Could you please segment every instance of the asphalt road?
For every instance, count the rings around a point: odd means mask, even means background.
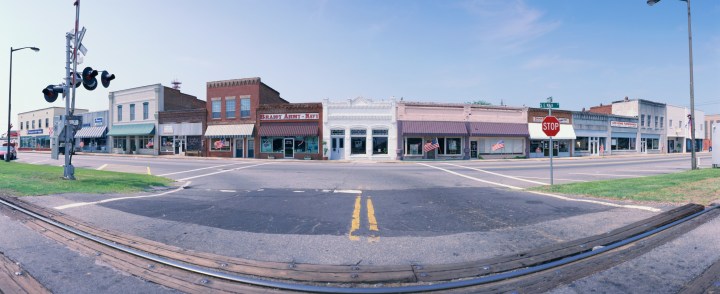
[[[63,195],[64,202],[54,206],[66,210],[83,209],[83,203],[124,197],[116,201],[92,204],[134,215],[214,228],[255,233],[346,236],[352,240],[360,236],[378,237],[431,236],[498,230],[605,211],[623,204],[611,201],[583,202],[565,198],[526,192],[524,188],[549,184],[549,162],[545,160],[412,162],[317,162],[274,160],[212,159],[180,159],[171,157],[79,156],[74,157],[75,167],[143,173],[165,176],[187,184],[187,188],[157,197],[128,198],[123,195]],[[689,155],[557,159],[554,165],[554,183],[562,183],[633,177],[678,172],[689,168]],[[50,161],[43,153],[23,153],[19,161],[37,164],[61,164],[61,161]],[[710,162],[707,154],[700,154],[701,164]],[[653,207],[645,206],[645,210],[660,211]]]

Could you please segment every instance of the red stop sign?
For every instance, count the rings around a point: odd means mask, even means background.
[[[542,124],[542,131],[549,137],[553,137],[557,135],[560,130],[560,124],[557,118],[553,116],[547,116],[543,119]]]

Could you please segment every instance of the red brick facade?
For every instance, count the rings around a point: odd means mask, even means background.
[[[288,102],[280,97],[280,93],[262,82],[261,78],[250,78],[207,82],[207,102],[206,107],[207,125],[238,124],[256,124],[256,114],[258,106],[264,104],[287,104]],[[205,148],[208,156],[215,157],[233,157],[233,151],[223,151],[211,152],[209,149],[210,139],[205,139]],[[226,101],[228,97],[235,97],[235,118],[226,118]],[[245,117],[241,117],[241,99],[250,98],[250,103],[249,116]],[[214,100],[219,100],[221,105],[220,114],[220,118],[213,118],[212,106]],[[255,142],[255,147],[259,146],[259,143]]]
[[[292,124],[293,123],[301,123],[305,124],[310,123],[317,124],[317,140],[318,152],[308,153],[294,153],[294,159],[305,159],[320,160],[324,159],[322,154],[323,150],[322,133],[323,135],[323,112],[322,103],[293,103],[289,104],[262,104],[257,110],[257,118],[264,114],[319,114],[316,119],[258,119],[255,128],[257,133],[255,142],[256,146],[257,154],[256,158],[261,158],[266,159],[274,155],[277,159],[278,153],[272,153],[262,152],[260,130],[263,124],[284,123]]]
[[[539,123],[543,120],[537,118],[543,118],[548,116],[548,109],[530,108],[528,110],[528,123]],[[552,116],[558,118],[562,124],[572,124],[572,112],[565,110],[552,110]],[[563,120],[567,118],[567,121]]]
[[[589,112],[603,114],[612,114],[612,106],[611,104],[609,105],[602,105],[598,106],[590,107]]]

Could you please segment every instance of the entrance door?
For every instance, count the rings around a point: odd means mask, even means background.
[[[599,146],[598,141],[599,141],[597,137],[590,137],[589,140],[589,146],[591,154],[592,155],[598,155],[599,153]]]
[[[641,142],[640,146],[641,150],[639,151],[642,153],[647,153],[647,140],[645,138],[641,138]]]
[[[332,149],[331,152],[331,156],[330,158],[334,160],[340,159],[344,159],[344,137],[333,137],[335,138],[331,138],[331,145]]]
[[[287,138],[285,139],[284,140],[284,157],[287,158],[294,158],[294,139],[292,138]]]
[[[470,144],[470,153],[471,158],[478,158],[478,150],[477,145],[478,147],[478,141],[471,141]]]
[[[242,138],[237,138],[239,139],[235,139],[235,158],[242,158],[243,156],[244,139]]]
[[[254,139],[252,138],[248,138],[248,144],[247,149],[248,149],[247,153],[247,157],[250,158],[254,158]]]
[[[175,137],[174,140],[174,154],[179,155],[184,155],[186,150],[186,142],[184,138],[185,137]]]

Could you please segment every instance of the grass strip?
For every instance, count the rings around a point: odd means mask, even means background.
[[[711,203],[715,200],[720,200],[720,169],[701,169],[669,174],[623,179],[608,180],[547,186],[536,187],[531,189],[537,191],[589,196],[601,198],[651,202],[694,203],[706,205]]]
[[[77,180],[71,181],[63,179],[63,167],[43,165],[36,165],[13,162],[0,162],[0,192],[17,196],[40,195],[67,193],[90,193],[94,194],[117,193],[130,193],[143,191],[153,187],[166,186],[173,182],[166,178],[148,175],[134,174],[78,168],[75,169],[75,176]]]

